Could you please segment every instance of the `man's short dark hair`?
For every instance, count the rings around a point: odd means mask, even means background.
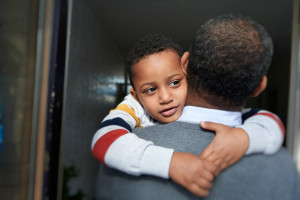
[[[271,60],[273,52],[273,46],[272,41],[265,28],[250,18],[239,15],[228,14],[211,19],[201,26],[197,32],[190,51],[190,55],[187,72],[188,85],[189,91],[196,92],[199,96],[203,97],[210,103],[216,106],[223,106],[231,107],[242,106],[250,95],[255,91],[263,77],[267,73]]]
[[[141,60],[145,58],[150,55],[161,52],[167,50],[172,50],[176,53],[181,57],[183,53],[183,51],[179,44],[175,42],[170,38],[163,35],[157,34],[151,34],[141,39],[135,44],[133,48],[129,53],[125,61],[125,64],[129,79],[132,86],[134,89],[133,75],[132,70],[132,66]]]

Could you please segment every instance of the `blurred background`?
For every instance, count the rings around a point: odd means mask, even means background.
[[[67,199],[94,199],[95,180],[99,163],[92,155],[90,149],[92,137],[104,116],[126,95],[129,86],[123,62],[128,51],[139,38],[150,33],[160,33],[175,38],[187,51],[198,27],[211,17],[228,13],[237,13],[250,16],[261,24],[269,31],[274,43],[274,56],[268,76],[268,87],[260,97],[249,101],[247,106],[264,108],[277,114],[282,119],[287,131],[284,144],[293,156],[300,169],[300,136],[300,76],[299,53],[299,0],[225,0],[198,1],[194,0],[130,0],[126,1],[116,0],[1,0],[0,5],[0,199],[12,200]]]

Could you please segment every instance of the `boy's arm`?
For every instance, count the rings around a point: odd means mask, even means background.
[[[247,134],[243,129],[239,128],[233,128],[222,124],[210,122],[200,122],[201,127],[215,132],[216,135],[212,142],[207,146],[199,156],[200,158],[205,159],[210,161],[217,167],[219,172],[230,166],[235,163],[243,157],[248,148],[249,144],[249,138]]]
[[[250,141],[248,150],[247,150],[246,154],[259,153],[272,154],[278,151],[282,145],[284,138],[285,134],[285,130],[284,126],[279,117],[275,114],[265,110],[259,109],[243,109],[243,124],[239,127],[247,132]]]
[[[123,102],[114,110],[109,113],[101,123],[100,127],[94,135],[92,143],[92,153],[98,160],[108,166],[132,175],[139,175],[143,174],[152,175],[164,178],[169,178],[169,167],[173,153],[173,149],[156,146],[150,141],[143,140],[131,132],[133,128],[152,124],[150,120],[145,117],[144,109],[131,96],[127,96]]]
[[[102,122],[98,131],[95,133],[92,144],[92,153],[99,161],[111,167],[132,175],[139,175],[144,174],[157,176],[163,178],[170,178],[177,183],[196,195],[201,197],[207,195],[211,187],[214,176],[218,173],[216,167],[209,161],[201,159],[193,154],[180,152],[172,152],[174,150],[153,145],[153,143],[139,138],[134,134],[130,133],[132,129],[143,124],[147,124],[147,119],[141,115],[142,111],[134,106],[140,106],[139,104],[133,105],[125,100],[118,106],[116,110],[111,111],[107,117]]]
[[[238,161],[244,154],[259,153],[272,154],[279,150],[282,144],[284,137],[284,127],[277,115],[263,110],[252,109],[250,110],[244,110],[243,118],[244,124],[237,128],[233,128],[220,124],[209,122],[201,123],[202,127],[216,132],[216,136],[212,142],[200,155],[200,157],[210,160],[222,170]]]
[[[96,158],[110,167],[114,168],[132,175],[138,175],[145,174],[157,176],[163,178],[170,178],[175,182],[184,187],[192,193],[198,196],[203,197],[207,195],[211,187],[214,176],[218,173],[216,167],[209,161],[200,158],[190,153],[178,152],[165,148],[156,146],[151,142],[140,139],[134,134],[125,129],[120,126],[113,125],[111,132],[107,120],[103,120],[102,127],[96,133],[94,137],[95,142],[93,142],[92,151]],[[108,129],[107,130],[103,124],[108,125]],[[120,129],[114,129],[118,127]]]

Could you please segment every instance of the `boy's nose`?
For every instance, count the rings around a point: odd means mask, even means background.
[[[162,89],[160,92],[159,103],[162,104],[166,104],[171,102],[172,100],[172,96],[170,92],[166,89]]]

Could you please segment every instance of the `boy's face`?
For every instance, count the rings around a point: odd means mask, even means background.
[[[151,117],[162,123],[169,123],[177,120],[181,116],[183,108],[185,104],[187,92],[187,86],[186,77],[181,68],[181,64],[180,57],[173,50],[168,50],[150,55],[133,65],[133,78],[135,89],[132,94],[144,107]]]

